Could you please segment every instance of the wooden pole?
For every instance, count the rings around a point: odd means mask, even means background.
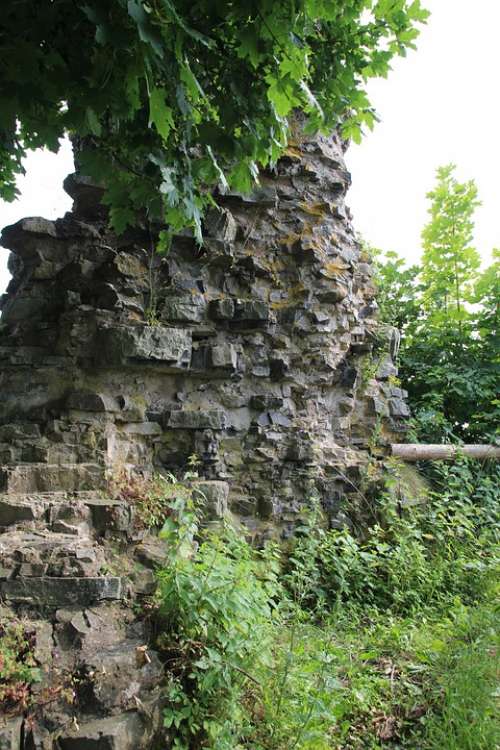
[[[454,459],[460,455],[476,459],[489,459],[500,460],[500,446],[496,446],[484,444],[473,444],[456,446],[454,445],[432,444],[391,444],[391,454],[407,462],[414,462],[422,460],[447,460]]]

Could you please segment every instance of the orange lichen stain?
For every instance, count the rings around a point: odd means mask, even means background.
[[[312,237],[314,228],[314,225],[309,225],[304,222],[302,231],[295,233],[291,233],[282,238],[278,240],[279,244],[285,244],[289,246],[293,245],[295,242]]]
[[[327,239],[321,236],[316,235],[312,235],[306,239],[302,246],[302,250],[310,250],[314,251],[320,255],[318,256],[322,258],[326,257],[326,248],[328,247],[329,243]]]
[[[302,234],[295,233],[291,233],[291,234],[284,236],[286,237],[281,238],[278,240],[279,244],[291,246],[292,245],[299,240],[302,239]]]
[[[129,312],[128,316],[127,316],[129,321],[132,322],[143,322],[143,316],[135,312]]]
[[[326,275],[333,278],[341,274],[348,269],[349,266],[340,260],[339,259],[326,263],[323,269]]]
[[[289,292],[293,297],[297,297],[302,296],[306,293],[307,293],[307,290],[305,286],[302,282],[300,282],[290,287]]]
[[[302,283],[298,283],[288,288],[288,297],[285,299],[273,302],[270,303],[270,308],[274,310],[279,310],[294,306],[308,293],[305,287]]]
[[[275,274],[280,272],[285,269],[285,264],[279,259],[272,260],[261,258],[260,261],[263,267],[270,272]]]
[[[302,159],[302,155],[300,151],[292,146],[289,146],[289,147],[285,149],[284,154],[290,158],[295,159],[300,161]]]
[[[330,210],[329,204],[324,202],[320,202],[309,204],[305,202],[301,202],[299,205],[302,210],[311,215],[317,216],[322,218],[325,217]]]

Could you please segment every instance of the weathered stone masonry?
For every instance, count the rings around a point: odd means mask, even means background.
[[[142,648],[148,635],[126,606],[131,597],[149,592],[156,552],[133,534],[133,508],[106,496],[106,477],[124,470],[182,472],[193,453],[198,459],[202,488],[213,513],[229,508],[257,536],[289,533],[305,499],[316,490],[333,520],[354,491],[376,433],[379,446],[401,429],[407,414],[404,391],[395,385],[388,333],[377,328],[372,267],[354,237],[344,199],[349,180],[339,139],[305,138],[291,146],[273,174],[264,174],[253,195],[226,194],[205,221],[205,245],[200,249],[189,235],[176,237],[169,255],[158,257],[149,231],[135,230],[117,238],[107,228],[99,190],[78,174],[70,177],[65,186],[75,202],[73,212],[54,222],[32,217],[4,230],[1,241],[9,250],[13,278],[3,299],[0,339],[0,615],[24,612],[38,623],[40,658],[46,669],[39,695],[69,674],[80,674],[75,703],[53,701],[28,724],[13,719],[0,733],[0,747],[70,750],[133,750],[151,747],[158,720],[161,665],[153,653],[144,661]],[[121,559],[110,538],[121,539]]]

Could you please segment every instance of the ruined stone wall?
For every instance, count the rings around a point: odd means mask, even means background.
[[[152,746],[162,669],[156,657],[140,661],[147,634],[131,614],[127,601],[150,590],[155,553],[133,535],[133,508],[106,495],[107,477],[126,471],[182,473],[194,454],[209,511],[219,515],[228,507],[256,537],[290,533],[305,500],[316,491],[332,521],[348,506],[370,455],[403,428],[408,413],[392,359],[393,333],[378,326],[371,264],[356,241],[344,201],[349,179],[338,138],[304,138],[290,146],[274,173],[262,174],[259,187],[250,195],[224,194],[205,220],[205,243],[200,249],[190,236],[176,236],[168,256],[157,256],[151,231],[135,230],[118,237],[109,232],[98,189],[78,174],[67,179],[67,189],[75,200],[73,212],[54,222],[32,217],[4,230],[1,241],[9,250],[13,278],[3,299],[0,335],[0,544],[0,615],[24,612],[37,623],[46,672],[40,691],[57,685],[57,674],[81,673],[84,686],[73,705],[52,703],[30,725],[13,723],[11,748],[126,750]],[[129,551],[122,559],[114,553],[112,538]]]

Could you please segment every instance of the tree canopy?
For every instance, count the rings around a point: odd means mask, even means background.
[[[413,47],[420,25],[429,15],[416,0],[142,0],[16,0],[3,6],[0,22],[0,198],[11,201],[16,197],[15,177],[23,171],[22,161],[27,149],[47,147],[55,151],[64,132],[83,137],[86,147],[79,156],[85,172],[105,184],[112,225],[119,231],[136,220],[138,210],[176,230],[189,225],[201,240],[200,217],[214,189],[249,192],[261,169],[272,165],[287,146],[293,110],[304,112],[310,129],[329,131],[341,126],[344,135],[358,140],[363,127],[372,126],[376,116],[363,86],[371,76],[387,76],[392,58]]]

